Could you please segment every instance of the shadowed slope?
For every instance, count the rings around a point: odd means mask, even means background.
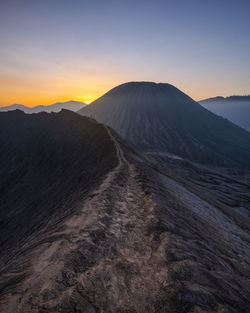
[[[79,200],[83,199],[85,195],[117,162],[114,145],[107,133],[105,127],[87,118],[81,117],[78,114],[64,110],[59,113],[43,113],[28,115],[20,111],[0,113],[0,190],[1,194],[0,201],[0,244],[1,250],[6,252],[2,255],[7,260],[14,252],[16,247],[20,247],[27,237],[55,218],[57,219],[68,214],[68,210],[72,211],[73,207]]]
[[[173,153],[197,162],[214,164],[219,165],[235,165],[250,166],[250,133],[214,114],[205,109],[200,105],[189,97],[173,86],[168,84],[159,84],[147,82],[130,82],[114,88],[88,106],[78,112],[83,115],[91,116],[115,129],[118,133],[130,143],[144,151],[151,152],[168,152]]]

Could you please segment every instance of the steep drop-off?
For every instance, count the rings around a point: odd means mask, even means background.
[[[87,118],[82,117],[75,113],[64,110],[59,113],[50,113],[26,114],[20,111],[0,113],[0,226],[0,244],[4,259],[10,258],[25,240],[49,222],[53,222],[53,217],[57,219],[68,214],[68,209],[71,214],[72,209],[85,195],[117,163],[114,145],[103,126]]]
[[[159,84],[148,82],[130,82],[114,88],[88,106],[79,111],[80,114],[93,117],[98,121],[108,125],[114,129],[129,143],[140,149],[149,153],[172,153],[200,163],[227,166],[233,165],[246,167],[250,167],[250,133],[205,109],[199,104],[173,86],[168,84]]]

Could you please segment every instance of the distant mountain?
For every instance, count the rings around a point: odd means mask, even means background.
[[[171,153],[188,159],[197,162],[222,166],[231,166],[233,165],[250,167],[250,133],[241,128],[209,111],[172,85],[163,83],[139,82],[126,83],[114,88],[88,106],[77,112],[83,115],[91,116],[97,120],[112,127],[128,142],[148,154]]]
[[[219,96],[217,97],[211,98],[199,101],[200,104],[209,110],[231,121],[241,127],[246,129],[246,130],[250,131],[250,96],[237,96],[223,97]]]
[[[0,112],[12,111],[17,109],[25,112],[26,113],[30,113],[49,112],[47,113],[54,112],[58,112],[62,110],[63,109],[67,109],[75,112],[86,106],[86,104],[82,102],[74,101],[68,101],[66,102],[58,102],[51,105],[46,106],[42,105],[36,106],[31,108],[23,105],[21,104],[15,104],[8,106],[4,107],[0,107]]]
[[[250,203],[249,186],[242,179],[236,180],[201,166],[193,166],[192,162],[176,159],[166,167],[150,163],[146,156],[134,151],[112,130],[94,120],[66,110],[56,113],[25,114],[18,110],[11,112],[0,112],[0,313],[43,313],[48,312],[111,313],[184,313],[205,312],[249,313],[250,297],[249,279],[250,275],[249,256],[249,207]]]

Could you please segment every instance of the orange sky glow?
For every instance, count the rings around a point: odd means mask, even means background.
[[[29,79],[13,78],[4,76],[6,77],[0,77],[0,106],[5,106],[13,104],[22,104],[31,107],[38,105],[49,105],[58,102],[62,102],[72,100],[90,103],[109,90],[109,87],[112,86],[112,82],[98,81],[93,82],[91,79],[87,80],[82,80],[69,78],[51,79],[35,78]]]
[[[83,1],[49,0],[38,1],[26,0],[0,1],[0,106],[15,104],[22,104],[27,106],[48,105],[58,102],[73,100],[90,103],[117,85],[131,81],[146,81],[168,83],[175,86],[195,100],[218,96],[245,95],[250,93],[250,74],[249,5],[249,1],[236,2],[232,1],[171,1],[161,0],[156,6],[155,1]]]
[[[109,80],[101,79],[103,80],[83,78],[73,79],[72,77],[63,79],[63,78],[52,79],[46,78],[37,78],[27,79],[7,77],[0,77],[0,106],[7,106],[13,104],[22,104],[31,107],[38,105],[49,105],[58,102],[62,102],[71,100],[84,102],[88,104],[101,96],[112,88],[127,81],[131,81],[131,79],[125,80],[113,79]],[[200,83],[185,85],[185,83],[179,84],[173,81],[166,80],[165,82],[171,83],[197,101],[211,96],[222,95],[223,89],[219,87],[216,94],[216,90],[203,89]],[[224,96],[228,95],[225,90]]]

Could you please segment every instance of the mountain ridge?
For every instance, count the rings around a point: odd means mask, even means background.
[[[77,112],[81,115],[91,116],[100,122],[108,125],[117,131],[130,144],[146,152],[168,152],[200,163],[217,165],[222,166],[250,166],[250,133],[234,124],[212,113],[174,86],[164,83],[140,82],[130,82],[115,87],[86,107]]]
[[[246,100],[250,100],[250,95],[233,95],[231,96],[225,96],[227,97],[222,96],[210,97],[211,98],[202,99],[197,102],[201,103],[199,102],[213,101],[222,100],[226,101],[231,100],[240,100],[244,101]]]
[[[241,96],[233,95],[235,96],[223,97],[218,97],[210,98],[199,101],[200,104],[209,110],[229,120],[239,126],[250,132],[250,95]]]
[[[0,113],[0,172],[0,221],[1,225],[0,232],[0,311],[6,313],[69,312],[88,313],[111,312],[119,313],[184,312],[212,312],[247,313],[249,306],[249,229],[246,217],[242,217],[239,208],[229,203],[222,205],[224,200],[218,198],[220,205],[215,200],[214,194],[205,196],[207,187],[199,185],[195,193],[189,190],[189,178],[181,185],[166,168],[159,168],[146,160],[144,155],[134,151],[111,129],[91,119],[63,109],[60,113],[41,113],[29,115],[19,111]],[[249,206],[242,184],[219,175],[226,195],[236,189],[246,198],[239,206]],[[219,182],[214,174],[207,178],[214,193],[218,188]],[[205,172],[197,173],[204,180]]]
[[[28,107],[24,105],[20,104],[13,104],[9,106],[1,107],[0,108],[0,112],[4,112],[11,111],[18,109],[25,112],[29,114],[33,113],[46,112],[50,113],[51,112],[58,112],[63,109],[67,109],[75,112],[86,106],[86,104],[82,102],[70,100],[71,101],[61,102],[57,102],[53,104],[49,105],[39,105],[32,107]]]

